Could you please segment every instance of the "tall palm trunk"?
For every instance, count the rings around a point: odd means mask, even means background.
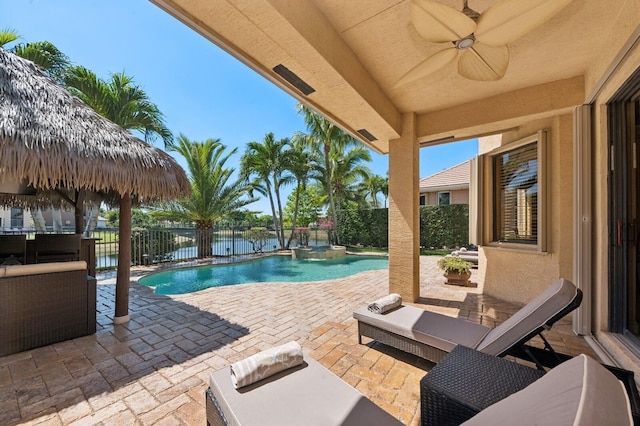
[[[46,225],[41,209],[36,209],[38,210],[32,210],[31,212],[35,230],[40,233],[45,233],[46,231]]]
[[[89,211],[87,221],[84,229],[84,233],[86,236],[90,236],[92,231],[96,228],[99,214],[99,210],[98,207],[94,206]]]
[[[284,248],[285,246],[284,242],[285,238],[284,233],[284,229],[283,214],[281,201],[280,197],[279,184],[277,178],[274,178],[274,191],[275,193],[279,216],[278,217],[279,227],[278,238],[280,246]]]
[[[325,142],[324,147],[324,157],[326,174],[327,188],[332,218],[332,226],[333,228],[330,232],[334,233],[333,239],[337,245],[339,241],[337,230],[337,214],[334,200],[333,191],[333,186],[331,180],[332,175],[331,170],[331,166],[329,156],[331,146],[330,142]]]
[[[62,217],[62,213],[60,209],[54,208],[52,210],[52,220],[53,230],[56,232],[62,232],[63,230]]]
[[[280,241],[280,235],[275,205],[271,191],[270,185],[268,183],[268,179],[266,187],[268,192],[268,196],[270,204],[271,209],[274,228],[275,231],[278,238],[279,243]],[[281,243],[280,247],[283,248],[283,246]]]
[[[212,257],[213,253],[212,245],[214,240],[213,223],[196,223],[197,249],[197,254],[198,258],[203,258]]]
[[[295,191],[295,202],[293,218],[290,237],[289,238],[286,245],[286,249],[289,249],[290,245],[291,242],[294,237],[295,231],[297,224],[297,218],[299,206],[300,192],[302,186],[299,181]]]

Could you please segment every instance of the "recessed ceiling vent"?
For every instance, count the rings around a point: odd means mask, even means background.
[[[316,91],[315,89],[309,85],[303,80],[290,70],[283,65],[279,64],[273,68],[273,71],[279,75],[296,88],[305,95],[308,95]]]
[[[364,129],[357,130],[357,132],[364,137],[369,141],[372,142],[377,140],[378,139],[367,130],[365,129]]]

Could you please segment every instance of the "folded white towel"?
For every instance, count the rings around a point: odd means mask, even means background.
[[[286,369],[302,364],[303,360],[303,355],[301,347],[297,342],[293,341],[286,344],[263,351],[235,363],[231,365],[231,376],[233,384],[236,389],[245,386],[249,385]]]
[[[402,299],[400,295],[396,293],[393,293],[386,296],[375,301],[368,305],[368,310],[376,314],[382,314],[386,312],[396,308],[402,305]]]

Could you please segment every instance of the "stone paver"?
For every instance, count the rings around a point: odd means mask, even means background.
[[[419,381],[433,365],[425,361],[373,342],[357,343],[356,323],[351,316],[354,309],[388,293],[388,272],[374,271],[343,279],[311,283],[261,283],[215,288],[188,295],[168,296],[157,295],[147,288],[132,282],[130,293],[130,323],[113,325],[114,279],[108,276],[100,278],[98,289],[98,330],[96,334],[0,358],[0,424],[66,425],[157,424],[201,425],[206,423],[204,394],[210,372],[272,346],[296,340],[304,347],[304,351],[407,425],[419,425]],[[422,257],[421,262],[421,298],[417,306],[493,326],[515,312],[519,307],[482,294],[480,289],[446,286],[435,257]],[[572,334],[569,320],[564,319],[546,335],[565,353],[585,352],[595,357],[584,340]]]

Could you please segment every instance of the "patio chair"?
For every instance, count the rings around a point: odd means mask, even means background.
[[[80,260],[81,241],[81,234],[35,234],[35,249],[36,263],[58,262],[69,261],[76,261]]]
[[[542,369],[546,366],[554,366],[566,359],[565,355],[556,353],[542,333],[546,329],[551,328],[554,323],[578,307],[582,300],[582,292],[566,279],[559,279],[541,294],[497,327],[492,328],[463,319],[430,312],[414,306],[402,305],[398,308],[383,314],[376,314],[369,311],[366,306],[354,311],[353,316],[358,322],[358,340],[361,344],[363,335],[379,342],[418,356],[435,363],[439,362],[458,345],[463,345],[490,355],[500,356],[511,355],[528,358],[536,364],[537,368]],[[545,349],[537,349],[525,344],[536,335],[541,336]]]
[[[26,235],[22,234],[23,235],[0,235],[0,264],[4,262],[13,255],[15,259],[22,264],[26,263]]]

